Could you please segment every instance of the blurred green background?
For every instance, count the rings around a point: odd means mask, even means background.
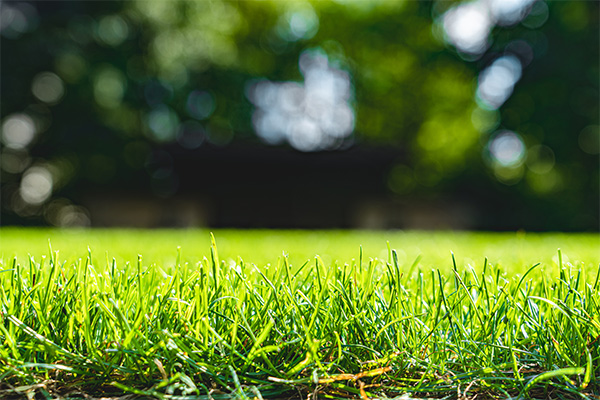
[[[449,228],[453,229],[598,231],[599,227],[599,61],[598,2],[581,1],[481,0],[468,2],[450,1],[168,1],[1,1],[1,225],[104,226],[179,226],[311,228]]]

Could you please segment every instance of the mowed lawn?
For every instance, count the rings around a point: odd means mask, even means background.
[[[221,230],[203,230],[70,230],[1,228],[0,237],[0,396],[95,398],[135,395],[147,398],[177,399],[288,398],[380,398],[384,397],[465,399],[576,398],[598,399],[600,372],[600,238],[599,234],[428,232]]]
[[[221,260],[237,261],[240,256],[245,262],[261,266],[277,263],[282,254],[286,254],[293,265],[299,265],[319,255],[327,266],[336,261],[342,264],[358,259],[361,246],[364,259],[375,258],[386,261],[388,257],[388,245],[397,252],[401,264],[410,265],[420,256],[419,266],[423,269],[436,269],[447,270],[452,266],[451,251],[455,256],[458,267],[469,264],[475,268],[481,267],[486,256],[491,263],[501,266],[505,272],[516,273],[536,263],[542,263],[544,267],[556,267],[558,248],[562,251],[564,261],[594,271],[600,261],[600,235],[593,233],[576,234],[556,233],[498,233],[403,231],[310,231],[284,230],[154,230],[108,229],[80,230],[0,228],[0,256],[5,263],[15,256],[25,260],[30,254],[36,258],[49,254],[49,241],[53,249],[60,251],[60,259],[72,261],[87,257],[89,247],[98,259],[115,258],[118,263],[137,261],[138,254],[142,255],[145,262],[168,266],[174,263],[180,246],[183,260],[192,264],[210,256],[210,232],[214,232]]]

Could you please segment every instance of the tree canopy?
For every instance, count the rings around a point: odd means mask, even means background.
[[[511,7],[497,1],[452,2],[442,1],[223,1],[139,1],[121,2],[2,2],[2,214],[4,223],[46,223],[62,225],[86,223],[86,212],[77,201],[83,186],[91,184],[109,188],[143,175],[142,188],[162,173],[167,182],[172,171],[161,170],[158,159],[173,145],[192,151],[203,146],[222,147],[238,144],[290,147],[301,152],[338,152],[355,146],[386,146],[402,154],[381,177],[391,197],[435,196],[441,193],[460,193],[496,207],[524,205],[552,218],[550,223],[534,226],[539,229],[595,229],[598,225],[598,155],[599,151],[598,104],[598,5],[595,1],[551,2],[524,0]],[[60,210],[73,218],[56,218]]]

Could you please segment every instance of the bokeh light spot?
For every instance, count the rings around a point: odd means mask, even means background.
[[[32,5],[25,2],[16,2],[12,4],[7,4],[3,0],[0,7],[0,32],[2,36],[11,39],[18,39],[23,34],[31,31],[36,28],[39,18],[37,11]]]
[[[505,55],[511,55],[509,54],[516,55],[519,59],[523,68],[530,64],[534,57],[533,49],[529,43],[524,40],[515,40],[508,44],[505,49]]]
[[[171,109],[165,105],[157,107],[147,114],[146,121],[151,134],[152,138],[160,142],[170,141],[175,139],[179,125],[179,119],[176,113]]]
[[[312,38],[317,32],[319,28],[319,19],[316,13],[310,4],[306,3],[297,3],[296,8],[298,9],[290,10],[282,15],[276,28],[277,34],[284,40],[291,42],[308,39]]]
[[[314,151],[319,149],[322,144],[323,138],[322,132],[316,122],[309,118],[303,118],[301,117],[290,123],[290,127],[288,128],[290,144],[295,148],[301,151]]]
[[[51,173],[47,168],[40,166],[33,166],[24,173],[22,178],[19,192],[22,199],[27,203],[31,205],[39,205],[45,202],[51,195],[53,187],[53,181]]]
[[[439,116],[426,121],[420,128],[417,140],[419,145],[426,151],[434,151],[439,150],[447,146],[452,138],[448,133],[447,124],[448,120]]]
[[[531,8],[528,14],[521,23],[526,27],[532,29],[540,28],[547,20],[549,16],[549,10],[547,5],[545,1],[538,0],[534,3]]]
[[[488,67],[479,74],[479,82],[477,90],[477,96],[483,105],[492,109],[497,109],[509,98],[513,91],[514,86],[521,76],[522,70],[521,64],[518,58],[512,55],[509,55],[500,57],[496,60]]]
[[[555,162],[555,156],[553,151],[550,147],[543,145],[538,145],[530,147],[527,151],[528,154],[526,163],[528,168],[535,173],[540,175],[548,173],[554,168]]]
[[[297,38],[308,39],[314,36],[318,30],[319,22],[318,18],[315,13],[312,9],[306,9],[304,10],[295,12],[289,16],[289,24],[291,33]]]
[[[558,15],[560,21],[564,27],[571,31],[581,31],[587,28],[591,17],[596,14],[589,8],[585,1],[572,1],[570,2],[565,2],[561,6]]]
[[[5,119],[2,125],[2,142],[6,147],[17,150],[26,148],[33,140],[36,134],[36,127],[34,121],[29,115],[23,114],[12,114]]]
[[[54,199],[44,207],[44,218],[52,225],[60,227],[87,227],[91,225],[90,215],[87,209],[81,206],[73,205],[68,199],[62,198]]]
[[[60,101],[64,94],[64,85],[61,79],[55,74],[51,72],[43,72],[36,75],[33,80],[31,89],[34,96],[44,103],[51,104],[55,104]]]
[[[510,131],[502,131],[491,139],[488,145],[489,152],[492,158],[493,164],[498,164],[503,167],[514,167],[520,165],[523,161],[526,154],[526,147],[519,135]]]
[[[498,24],[506,26],[515,24],[522,20],[526,16],[531,4],[534,0],[490,0],[490,10],[494,18]]]
[[[264,80],[248,84],[247,96],[257,108],[252,117],[254,128],[260,138],[268,144],[277,144],[286,140],[295,148],[302,151],[316,151],[333,147],[353,132],[355,120],[354,111],[350,104],[352,89],[349,73],[330,66],[327,56],[320,51],[304,51],[299,60],[299,68],[305,79],[304,84],[293,82],[276,83]]]
[[[493,167],[493,171],[496,178],[497,179],[504,184],[509,185],[513,185],[519,182],[522,178],[524,174],[525,170],[524,165],[505,166],[497,164]]]
[[[187,149],[195,149],[201,146],[204,141],[206,137],[206,133],[204,128],[199,122],[195,121],[187,121],[180,125],[177,135],[177,142],[183,147]]]
[[[539,174],[531,170],[527,173],[526,178],[527,185],[536,192],[542,194],[547,194],[555,191],[559,189],[563,186],[563,181],[561,173],[554,168],[553,169],[543,174]]]
[[[105,66],[94,76],[94,96],[97,103],[101,106],[108,108],[116,108],[121,105],[126,88],[126,79],[122,72],[111,66]]]
[[[513,25],[523,20],[530,10],[534,0],[476,0],[464,2],[449,9],[442,17],[438,24],[442,23],[445,34],[445,40],[455,46],[463,58],[470,60],[479,58],[489,47],[489,34],[496,25]],[[541,12],[536,8],[536,12]]]
[[[193,90],[188,96],[186,104],[186,109],[190,116],[199,120],[207,119],[213,112],[215,108],[215,101],[213,96],[209,92],[205,91]]]
[[[473,54],[481,54],[487,49],[488,43],[488,36],[493,26],[493,22],[490,15],[489,11],[484,3],[478,1],[474,2],[464,3],[450,9],[443,15],[443,25],[447,36],[447,40],[457,47],[460,51]]]
[[[117,15],[110,15],[102,18],[99,23],[97,32],[101,41],[111,46],[117,46],[123,42],[129,35],[129,30],[127,22],[124,19]]]
[[[594,155],[600,154],[600,125],[589,125],[583,129],[580,133],[578,137],[578,142],[580,147],[584,152],[589,154]]]
[[[31,164],[31,159],[25,151],[13,151],[5,149],[0,155],[0,166],[2,169],[4,171],[11,174],[17,174],[22,172]]]
[[[252,119],[253,125],[260,138],[266,143],[272,145],[280,144],[285,141],[287,134],[287,130],[288,120],[286,116],[280,113],[270,112],[263,112],[260,110],[256,110],[253,114]]]
[[[63,227],[87,227],[91,225],[89,213],[86,209],[80,206],[70,205],[62,208],[59,212],[57,216],[58,222],[58,226]]]

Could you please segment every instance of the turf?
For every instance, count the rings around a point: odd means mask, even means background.
[[[583,264],[593,270],[600,260],[600,235],[552,233],[535,234],[523,232],[509,233],[366,231],[221,230],[213,230],[222,260],[228,261],[242,259],[260,266],[277,263],[284,252],[292,264],[301,264],[319,255],[328,266],[335,260],[343,264],[357,258],[361,246],[365,259],[376,258],[386,260],[388,254],[387,243],[397,251],[400,264],[410,264],[419,256],[422,269],[439,268],[446,272],[451,265],[450,252],[454,253],[458,267],[468,264],[481,267],[486,257],[507,272],[519,272],[525,265],[537,262],[547,265],[556,265],[558,248],[562,250],[563,260],[578,265]],[[61,259],[70,262],[87,257],[88,246],[97,257],[104,258],[106,253],[120,264],[125,262],[136,263],[138,254],[142,254],[147,262],[171,266],[175,261],[178,246],[182,248],[182,261],[193,264],[210,255],[209,240],[210,230],[150,230],[104,229],[80,230],[0,228],[0,257],[7,261],[18,255],[21,260],[30,254],[37,257],[47,255],[49,239],[55,250],[59,250]]]
[[[58,395],[117,396],[126,393],[159,398],[203,398],[366,397],[503,398],[599,398],[600,358],[599,236],[595,234],[499,234],[408,232],[215,231],[218,247],[207,231],[49,230],[1,229],[0,283],[0,380],[4,394],[28,394],[51,398]]]

